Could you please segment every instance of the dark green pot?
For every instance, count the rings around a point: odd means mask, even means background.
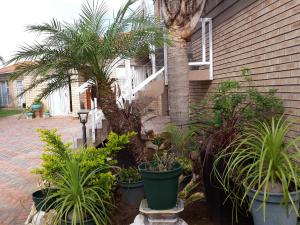
[[[142,181],[134,183],[123,183],[119,181],[118,182],[119,187],[120,185],[120,189],[122,200],[123,203],[136,207],[138,207],[140,204],[145,195],[144,190],[144,185]]]
[[[51,192],[51,189],[45,188],[47,189],[43,189],[33,192],[32,194],[32,198],[35,205],[36,210],[39,211],[46,211],[46,212],[53,208],[53,204],[55,200],[49,199],[47,199],[48,194],[52,193]]]
[[[146,162],[139,165],[139,169],[141,172],[144,183],[145,194],[146,196],[149,208],[156,210],[163,210],[170,209],[175,207],[177,202],[178,184],[178,179],[182,172],[182,168],[179,164],[175,164],[173,170],[164,172],[158,172],[148,171],[147,169],[150,163],[152,164],[156,162]]]

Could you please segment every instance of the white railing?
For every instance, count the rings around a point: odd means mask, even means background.
[[[189,66],[199,66],[208,65],[209,67],[209,79],[212,80],[213,80],[213,45],[212,26],[212,19],[210,18],[202,18],[200,19],[201,25],[201,29],[202,33],[201,34],[202,54],[202,61],[194,62],[189,62]],[[209,57],[208,61],[206,56],[207,54],[206,47],[207,49],[206,39],[206,33],[208,33],[208,51]],[[206,31],[206,26],[208,23],[208,31]]]
[[[94,98],[94,101],[91,101],[91,108],[90,113],[92,121],[91,125],[92,127],[92,139],[93,143],[96,143],[96,130],[102,128],[102,120],[106,118],[105,117],[101,109],[98,109],[97,104],[97,98]]]
[[[120,107],[122,107],[122,103],[123,99],[130,102],[135,98],[136,93],[144,89],[148,84],[159,76],[164,72],[165,68],[164,67],[160,69],[160,70],[153,74],[148,77],[137,85],[138,86],[133,87],[132,82],[131,85],[130,91],[129,91],[125,94],[120,94],[122,95],[117,98],[117,103],[118,103]],[[131,79],[133,77],[131,76],[127,76]]]
[[[164,67],[162,68],[158,71],[155,73],[151,75],[143,81],[140,84],[133,88],[132,93],[133,95],[137,93],[137,92],[141,90],[148,84],[155,79],[161,74],[164,72],[165,68]]]

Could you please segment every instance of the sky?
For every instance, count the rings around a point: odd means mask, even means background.
[[[7,60],[16,52],[21,45],[33,43],[36,39],[36,34],[26,32],[26,25],[39,24],[39,23],[48,22],[53,18],[63,21],[71,22],[75,18],[77,18],[82,4],[86,0],[0,0],[0,56]],[[106,3],[110,10],[116,11],[122,4],[126,0],[106,0]]]

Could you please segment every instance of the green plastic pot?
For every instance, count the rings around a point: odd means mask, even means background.
[[[31,110],[37,111],[42,108],[42,104],[40,103],[33,103],[31,107],[33,109]]]
[[[35,113],[30,112],[26,112],[26,114],[27,118],[28,118],[32,119],[34,114]]]
[[[44,118],[49,118],[50,117],[50,113],[48,112],[44,112]]]
[[[178,184],[179,177],[182,172],[182,168],[179,163],[174,165],[173,169],[169,171],[163,172],[151,171],[147,170],[150,164],[156,163],[154,162],[147,162],[139,165],[139,169],[143,178],[145,194],[147,199],[149,209],[159,210],[163,210],[170,209],[175,207],[177,202]]]

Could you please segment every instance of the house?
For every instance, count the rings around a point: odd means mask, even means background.
[[[207,1],[204,11],[203,17],[212,19],[213,29],[212,28],[213,60],[213,80],[201,81],[191,83],[190,88],[190,95],[191,101],[200,100],[216,86],[221,80],[228,79],[243,80],[241,73],[241,68],[250,68],[253,81],[252,85],[262,92],[266,92],[270,89],[277,89],[278,95],[283,101],[285,109],[287,114],[294,119],[300,119],[300,43],[300,2],[296,0],[278,0],[274,1],[266,0],[220,0],[218,1]],[[192,57],[193,60],[199,59],[200,55],[198,46],[201,41],[199,37],[201,33],[200,25],[195,31],[190,44]],[[299,135],[300,129],[296,127],[290,135]]]
[[[283,100],[284,106],[288,115],[300,123],[300,19],[300,2],[296,0],[219,0],[210,1],[206,2],[203,13],[189,43],[189,74],[185,75],[189,77],[189,99],[191,104],[200,102],[209,93],[213,90],[220,81],[230,79],[243,81],[241,70],[244,68],[250,68],[253,80],[251,85],[255,86],[260,92],[265,92],[271,89],[277,89],[279,97]],[[161,15],[160,11],[161,0],[154,0],[156,15]],[[290,133],[292,136],[300,134],[299,126]],[[166,65],[166,62],[161,56],[159,61],[162,67]]]
[[[59,89],[53,92],[46,98],[42,99],[44,110],[49,109],[51,116],[61,116],[72,115],[76,116],[78,111],[81,109],[92,109],[92,101],[91,103],[92,94],[88,84],[84,81],[80,81],[73,82],[68,86]],[[12,81],[10,76],[17,70],[17,65],[11,65],[0,69],[0,107],[20,108],[24,106],[30,106],[40,93],[42,89],[46,87],[46,83],[39,86],[25,93],[22,97],[18,97],[19,94],[34,81],[34,76],[25,76],[24,78]],[[116,79],[122,94],[123,95],[128,95],[128,90],[131,90],[131,87],[138,85],[152,73],[152,67],[150,61],[146,59],[140,60],[135,59],[133,60],[121,60],[113,71],[111,76]],[[128,82],[128,77],[130,78],[129,83]]]
[[[23,81],[22,79],[13,81],[10,81],[10,77],[11,73],[15,70],[16,66],[12,65],[13,66],[8,66],[0,69],[0,107],[8,107],[15,108],[22,107],[23,103],[25,103],[25,101],[24,97],[17,97],[17,95],[23,91]]]
[[[21,108],[25,106],[30,106],[37,97],[41,93],[41,89],[47,85],[45,84],[41,85],[26,93],[22,97],[18,97],[19,94],[34,81],[33,78],[35,76],[27,76],[23,78],[12,81],[11,78],[12,74],[16,71],[18,65],[14,64],[0,69],[0,94],[1,98],[0,105],[2,107],[6,107]],[[50,94],[46,99],[42,99],[43,107],[44,110],[49,109],[51,115],[55,116],[59,116],[68,115],[71,113],[77,114],[77,113],[80,108],[80,98],[78,90],[79,86],[79,82],[75,83],[72,83],[70,87],[61,88]]]

